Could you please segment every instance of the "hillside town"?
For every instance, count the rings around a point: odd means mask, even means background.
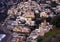
[[[60,38],[59,34],[60,36],[60,21],[59,23],[60,19],[60,0],[11,0],[7,1],[9,0],[3,0],[5,1],[1,1],[0,14],[1,14],[0,17],[0,21],[1,19],[0,23],[1,21],[0,26],[0,33],[1,31],[0,36],[0,42],[56,42],[60,42],[60,40],[59,36]],[[54,32],[50,34],[54,35],[51,37],[49,36],[51,40],[51,41],[46,40],[49,38],[45,38],[45,35],[50,32],[50,31]],[[55,33],[56,29],[58,32],[59,30],[58,37],[55,35],[56,31]],[[59,38],[59,39],[54,40],[56,39],[54,37],[56,36],[56,38]],[[39,40],[42,40],[40,41],[38,41],[38,39],[39,37],[40,39]]]

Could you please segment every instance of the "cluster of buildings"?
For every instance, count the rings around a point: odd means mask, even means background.
[[[58,1],[57,0],[52,0],[52,2],[56,2],[56,4],[58,4],[58,6],[55,7],[55,6],[53,7],[51,6],[51,1],[49,0],[46,1],[46,3],[44,3],[44,1],[42,0],[42,3],[41,3],[41,0],[38,0],[38,1],[36,0],[35,2],[34,0],[29,0],[29,1],[23,1],[19,3],[17,5],[14,5],[8,9],[7,14],[9,16],[5,19],[5,21],[3,22],[2,26],[6,26],[7,30],[9,30],[9,32],[11,32],[11,34],[10,35],[12,35],[12,39],[11,42],[38,42],[36,40],[38,38],[38,36],[44,36],[45,33],[49,32],[49,30],[54,29],[52,28],[53,25],[51,24],[51,19],[54,18],[54,16],[59,15],[59,14],[57,14],[57,13],[59,13],[59,9],[60,9],[60,3],[57,3]],[[56,14],[54,14],[56,12]],[[53,10],[55,10],[53,11]],[[51,8],[52,7],[52,8]],[[57,10],[56,9],[57,9]]]
[[[51,30],[53,25],[46,21],[46,19],[49,17],[53,18],[51,17],[56,16],[52,14],[51,16],[51,14],[47,14],[47,10],[48,10],[49,13],[51,11],[49,9],[46,9],[46,11],[41,10],[43,11],[39,11],[43,8],[41,7],[40,6],[37,2],[33,1],[28,1],[26,2],[22,2],[16,5],[17,6],[12,6],[8,11],[8,13],[7,11],[8,16],[5,21],[2,25],[5,25],[10,32],[13,32],[11,34],[13,37],[12,42],[20,42],[18,41],[25,42],[30,42],[28,41],[32,42],[32,40],[34,40],[39,36],[44,36],[45,33],[49,32],[50,28]],[[41,4],[41,6],[42,6],[42,5]]]

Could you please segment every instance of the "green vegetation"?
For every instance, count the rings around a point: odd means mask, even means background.
[[[49,32],[45,34],[45,36],[44,37],[38,37],[37,42],[53,42],[53,41],[51,41],[53,37],[54,38],[54,36],[56,36],[56,35],[60,35],[60,31],[55,29],[54,30],[50,30]],[[55,42],[56,40],[54,40],[54,42]],[[57,39],[55,38],[55,39]]]
[[[60,15],[58,15],[54,17],[51,22],[53,22],[51,23],[57,27],[60,27]]]
[[[49,32],[45,34],[45,37],[48,37],[54,35],[60,34],[60,31],[55,29],[54,30],[50,30]]]

